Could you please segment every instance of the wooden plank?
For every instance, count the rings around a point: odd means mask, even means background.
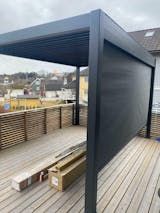
[[[82,139],[83,136],[77,135],[83,132],[78,131],[79,127],[70,127],[67,133],[67,129],[63,129],[55,131],[55,134],[43,136],[42,138],[34,140],[29,143],[25,143],[9,149],[1,151],[0,160],[2,162],[0,165],[0,173],[2,180],[0,178],[0,213],[3,206],[2,212],[7,212],[7,210],[11,212],[51,212],[58,210],[58,212],[67,212],[68,210],[73,213],[78,211],[84,212],[84,177],[81,178],[66,191],[61,193],[49,188],[47,182],[42,183],[43,187],[41,188],[42,185],[37,183],[21,193],[14,192],[9,187],[11,174],[21,170],[23,161],[25,166],[30,165],[42,158],[48,155],[51,149],[57,150],[58,148],[62,150],[63,146],[66,145],[64,138],[67,139],[67,144],[77,142],[77,136]],[[152,152],[146,149],[150,144],[147,140],[140,138],[136,138],[115,157],[99,174],[98,187],[98,194],[104,187],[104,192],[107,191],[106,183],[110,182],[109,187],[110,188],[115,185],[112,183],[122,174],[127,164],[131,161],[130,155],[133,154],[132,158],[135,158],[141,150],[145,150],[145,156],[140,154],[137,161],[132,165],[137,165],[124,177],[123,182],[119,185],[118,189],[113,188],[114,195],[110,202],[112,202],[112,199],[116,199],[116,194],[122,192],[122,195],[118,196],[118,201],[127,194],[129,199],[129,186],[134,185],[136,189],[142,181],[139,179],[144,177],[147,171],[149,170],[151,174],[144,193],[141,200],[141,205],[147,202],[147,207],[149,201],[151,213],[159,211],[159,202],[156,190],[160,187],[160,181],[158,176],[159,160],[156,161],[155,156],[159,153],[156,151],[150,160],[146,157]],[[140,165],[140,160],[144,162]],[[152,196],[148,196],[151,191]],[[151,167],[152,162],[155,166]],[[132,180],[133,174],[135,174],[133,179]],[[160,144],[157,144],[158,148]],[[22,159],[20,163],[19,159]],[[148,160],[151,163],[147,163]]]
[[[59,151],[64,151],[66,147],[67,149],[69,145],[70,147],[70,144],[73,144],[73,139],[72,142],[68,143],[67,142],[66,140],[65,143],[66,141],[65,145],[61,146],[63,145],[60,143],[57,144],[59,145],[54,147],[56,150],[56,155],[57,155]],[[24,169],[21,169],[21,172],[25,171],[25,167],[27,166],[28,162],[27,162],[25,166],[24,162],[22,166],[20,163],[20,166]],[[32,168],[33,163],[38,160],[38,159],[34,159],[34,162],[32,159],[32,162],[28,163],[32,165],[31,166],[27,168]],[[50,154],[48,153],[52,154],[50,153],[54,154],[54,152],[50,150],[51,147],[49,147],[49,148],[50,152],[47,153]],[[1,175],[1,181],[3,178],[2,173]],[[8,171],[9,174],[11,174],[11,171]],[[44,156],[41,156],[41,158],[38,158],[40,159]],[[12,170],[14,168],[12,165]],[[34,154],[33,157],[35,154],[34,152]],[[16,168],[17,170],[17,165]],[[59,146],[59,150],[58,148]],[[31,157],[30,155],[29,157]],[[13,171],[12,172],[13,174]]]
[[[152,173],[150,181],[147,187],[147,190],[146,190],[143,198],[139,207],[138,212],[141,213],[149,212],[150,207],[153,199],[154,194],[156,194],[156,197],[158,197],[158,194],[156,190],[156,187],[160,173],[160,146],[158,146],[158,150],[157,152],[158,154],[157,159],[155,154],[154,159],[154,163],[155,165],[153,173]],[[159,212],[160,210],[160,209],[159,207]],[[158,208],[157,211],[158,213]],[[158,206],[160,207],[160,205]],[[154,212],[156,212],[155,210]],[[159,201],[160,203],[160,200]]]
[[[50,197],[48,194],[46,198],[45,195],[42,197],[43,198],[34,202],[36,203],[33,203],[33,206],[34,210],[37,209],[37,212],[47,211],[45,210],[50,207],[52,204],[56,202],[56,200],[60,200],[59,199],[61,200],[62,197],[60,196],[65,195],[67,196],[67,192],[71,193],[70,192],[70,190],[69,188],[66,192],[65,190],[65,193],[57,193],[53,195],[55,196],[52,196],[52,192]],[[125,148],[129,150],[129,149],[132,150],[134,145],[136,145],[131,143]],[[123,150],[120,154],[119,152],[119,156],[118,156],[114,158],[113,162],[116,162],[116,159],[119,157],[120,157],[121,154],[124,153],[125,150],[124,148],[124,152]],[[30,207],[29,206],[26,210],[27,213],[27,210],[30,210]],[[41,199],[43,202],[44,203],[40,203]],[[84,180],[83,182],[83,188],[84,186]],[[73,186],[76,186],[77,187],[74,183]],[[78,185],[79,186],[79,183],[78,181]],[[54,208],[53,206],[52,210]],[[83,192],[84,194],[84,189]],[[80,188],[78,187],[78,189]],[[39,207],[41,208],[38,208]]]
[[[160,188],[160,173],[158,179],[158,180],[156,185],[152,201],[150,205],[149,211],[147,212],[152,213],[159,213],[160,209],[160,199],[158,195],[158,191]]]
[[[122,171],[124,162],[131,151],[135,152],[135,148],[137,151],[141,145],[141,141],[139,141],[135,139],[135,140],[131,142],[131,145],[135,145],[133,147],[131,146],[128,150],[126,145],[123,150],[116,155],[104,168],[99,174],[98,177],[98,194],[99,192],[103,186],[103,184],[110,181],[116,175],[121,171]],[[75,205],[70,209],[70,212],[74,213],[77,209],[77,212],[84,208],[84,190],[82,195],[76,203],[75,201]],[[109,183],[112,184],[112,182]]]
[[[149,166],[146,172],[141,181],[141,183],[137,189],[135,194],[134,195],[134,196],[127,210],[128,213],[130,213],[134,211],[137,212],[142,199],[143,199],[144,194],[146,190],[147,186],[149,183],[150,178],[153,171],[155,165],[153,161]]]
[[[22,172],[16,176],[12,178],[12,188],[13,188],[18,191],[24,190],[26,188],[30,185],[39,180],[40,173],[43,171],[46,174],[48,174],[48,169],[52,167],[56,164],[56,168],[60,169],[61,170],[70,163],[72,163],[74,160],[79,158],[85,155],[86,151],[84,146],[83,150],[82,148],[79,150],[74,150],[72,154],[71,154],[69,150],[65,155],[61,155],[58,153],[59,158],[54,155],[49,156],[41,161],[36,165],[32,165],[32,168],[28,169],[27,170]],[[69,157],[64,159],[65,156],[66,158],[69,154]]]
[[[36,148],[38,152],[37,151],[36,157],[40,151],[43,152],[45,152],[45,150],[50,150],[51,153],[52,149],[51,151],[52,144],[51,141],[54,140],[56,140],[57,136],[58,138],[60,133],[62,136],[60,140],[62,140],[62,141],[60,144],[58,140],[57,143],[58,145],[59,143],[59,148],[60,146],[62,150],[63,137],[63,135],[67,135],[67,137],[69,136],[69,138],[67,140],[65,137],[65,142],[66,142],[64,146],[63,147],[66,147],[68,145],[67,142],[68,141],[72,142],[73,145],[75,135],[78,134],[78,128],[74,128],[75,129],[75,133],[73,135],[72,133],[72,138],[70,134],[70,136],[68,134],[72,128],[71,129],[70,128],[68,132],[67,128],[66,130],[59,131],[61,132],[57,131],[57,134],[53,134],[53,136],[52,137],[48,136],[47,142],[48,142],[49,145],[50,143],[50,147],[48,146],[42,148],[44,149],[40,148],[42,147],[42,144],[39,144],[39,146],[36,145],[38,145],[39,141],[41,141],[41,139],[37,140],[37,144],[35,144],[35,146],[37,146],[37,148]],[[75,144],[79,141],[79,137],[78,137],[75,142],[76,142]],[[13,158],[13,154],[10,156],[12,156],[11,159],[12,162]],[[19,152],[19,157],[23,158],[22,157],[22,154],[21,156]],[[7,161],[6,166],[9,165],[9,161],[8,163]],[[27,149],[26,151],[24,154],[25,156],[25,153],[27,154]],[[26,157],[27,159],[28,155],[26,155]],[[1,162],[3,163],[3,158]],[[34,153],[32,152],[31,152],[32,154]],[[29,157],[31,155],[30,153]],[[4,156],[2,155],[0,155],[0,156]],[[33,145],[34,147],[34,144],[32,144]],[[84,138],[85,140],[85,137]],[[35,156],[35,153],[34,154]]]
[[[117,207],[115,212],[117,213],[121,213],[126,212],[128,207],[132,201],[132,199],[138,188],[146,171],[148,167],[148,165],[146,169],[146,164],[147,164],[145,161],[145,165],[139,170],[137,174],[134,178],[131,184],[130,184],[128,189],[127,190],[127,191],[121,200],[118,206]],[[151,158],[153,158],[154,163],[156,163],[155,160],[156,160],[155,155]],[[160,148],[159,146],[158,149]],[[158,152],[157,150],[156,153]]]
[[[143,154],[139,157],[137,162],[136,162],[134,166],[130,172],[126,177],[125,179],[116,192],[113,197],[110,201],[106,207],[104,212],[110,211],[108,212],[114,212],[116,209],[118,205],[121,201],[125,195],[125,194],[132,183],[134,182],[134,187],[136,188],[137,185],[135,181],[137,179],[139,180],[141,176],[138,176],[143,174],[147,168],[148,164],[154,159],[151,157],[156,156],[153,154],[155,154],[157,146],[153,144],[151,148],[148,148],[148,150],[145,149]],[[123,212],[125,212],[124,207],[122,211]],[[130,196],[132,193],[131,191],[131,193]],[[128,201],[129,203],[129,198]],[[120,212],[119,209],[118,211]]]
[[[81,138],[81,135],[78,135],[79,129],[78,127],[74,127],[69,129],[64,130],[60,130],[64,132],[65,131],[65,135],[64,133],[62,138],[62,133],[61,135],[59,130],[57,133],[57,136],[55,138],[55,142],[57,142],[57,144],[61,149],[61,150],[65,147],[61,144],[67,145],[66,142],[66,135],[71,136],[73,136],[68,138],[67,139],[67,140],[71,140],[70,143],[72,142],[72,146],[74,143],[74,142],[73,138],[75,138],[78,143],[77,137]],[[15,196],[16,195],[20,194],[15,193],[14,195],[11,193],[9,197],[6,198],[8,199],[4,202],[6,206],[12,202],[12,207],[15,206],[17,206],[17,203],[14,201],[12,200],[16,200],[16,198],[20,199],[23,198],[23,193],[22,195],[21,193],[19,197]],[[48,136],[51,140],[49,141],[44,139],[44,140],[45,141],[41,140],[42,143],[40,144],[44,146],[42,147],[45,147],[47,142],[50,146],[52,141],[52,146],[48,147],[48,151],[50,151],[51,147],[55,147],[54,138],[54,133],[52,137]],[[35,153],[33,148],[32,153],[34,154],[32,158],[31,157],[30,159],[30,163],[32,163],[34,157],[35,159]],[[27,194],[32,190],[29,187]],[[14,163],[10,164],[10,170],[14,164],[12,164]],[[85,135],[85,131],[79,131]],[[31,194],[26,197],[32,197],[32,194]],[[17,155],[18,158],[21,159],[21,156]],[[22,164],[23,159],[22,157],[22,161],[19,163]],[[29,144],[25,144],[25,146],[26,148],[26,145],[29,146]],[[59,141],[62,140],[62,141],[60,144]],[[22,201],[18,201],[19,204]],[[37,147],[35,144],[35,149]],[[72,130],[75,129],[75,131]],[[33,143],[34,145],[35,143],[35,142]],[[5,192],[8,193],[8,191]],[[37,142],[38,144],[38,139]],[[3,156],[3,151],[2,154]],[[25,191],[24,194],[26,191],[25,189]],[[36,200],[36,195],[35,198]],[[32,147],[31,145],[30,147]],[[0,166],[1,168],[1,164]],[[26,205],[25,203],[24,205]],[[65,137],[65,140],[64,139]],[[42,150],[43,152],[43,149]],[[30,152],[29,153],[30,155]],[[32,162],[31,160],[32,159]],[[34,189],[34,186],[33,187]]]
[[[139,156],[144,156],[145,152],[145,149],[148,149],[148,147],[149,146],[152,146],[152,144],[149,144],[148,146],[141,146],[136,154],[134,154],[127,164],[125,166],[120,174],[115,178],[111,180],[112,182],[112,183],[111,187],[108,186],[109,182],[108,180],[107,182],[99,192],[97,198],[98,205],[97,206],[98,211],[103,212],[105,209],[108,203],[109,203],[113,196],[116,191],[125,179],[127,175],[131,172],[134,167],[134,171],[135,169],[135,165],[139,158]]]
[[[113,174],[106,179],[100,181],[99,179],[98,182],[98,194],[97,201],[98,203],[103,193],[104,194],[106,192],[109,187],[111,187],[114,182],[119,176],[122,172],[123,174],[123,171],[126,165],[128,165],[128,162],[126,162],[126,160],[129,161],[134,159],[134,155],[138,156],[137,155],[139,150],[144,148],[144,146],[140,146],[138,150],[137,151],[135,150],[136,151],[133,156],[130,157],[132,158],[126,159],[128,158],[124,158],[125,160],[117,169],[117,171],[114,170]],[[146,145],[142,143],[143,144],[139,143],[139,145]],[[118,161],[119,163],[119,160]]]
[[[39,183],[39,187],[36,187],[31,190],[26,192],[23,196],[18,193],[17,196],[12,196],[6,200],[0,203],[0,207],[1,213],[12,212],[14,208],[20,206],[20,204],[22,205],[28,199],[33,195],[39,196],[38,195],[39,193],[43,188],[46,189],[46,187],[45,183],[41,183],[40,185]]]
[[[82,185],[80,189],[79,186],[76,192],[78,192],[78,195],[74,194],[71,197],[69,193],[69,195],[70,197],[63,195],[64,197],[64,202],[62,202],[62,196],[54,205],[50,206],[48,210],[54,209],[54,211],[60,211],[58,210],[62,207],[63,210],[63,206],[66,201],[66,199],[67,199],[69,203],[72,202],[72,199],[76,201],[75,202],[76,204],[77,200],[81,198],[81,196],[84,196],[84,185]],[[121,170],[120,167],[120,165],[117,166],[117,163],[122,163],[118,161],[118,162],[116,161],[115,165],[114,165],[112,169],[112,165],[108,170],[108,172],[103,172],[106,171],[104,170],[108,168],[109,165],[106,166],[107,168],[104,169],[99,177],[101,181],[98,181],[98,189],[102,186],[105,181],[106,183],[107,176],[111,181],[111,178],[115,175],[117,175],[117,171]],[[140,144],[137,144],[137,146],[132,147],[133,153],[137,150],[139,149]],[[82,203],[84,204],[83,200],[82,198]],[[70,203],[69,207],[72,205]],[[126,155],[125,158],[126,160]],[[111,182],[110,184],[112,184]],[[61,203],[61,207],[60,205]]]

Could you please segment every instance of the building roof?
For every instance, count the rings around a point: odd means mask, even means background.
[[[17,99],[39,99],[39,96],[37,95],[17,95]]]
[[[81,76],[88,76],[89,74],[89,68],[85,68],[87,69],[82,70],[80,73]]]
[[[152,28],[154,29],[149,29],[138,31],[133,32],[129,32],[130,35],[145,48],[149,51],[152,52],[159,52],[160,50],[160,28]]]
[[[46,82],[45,80],[45,85],[46,91],[57,91],[61,90],[62,87],[63,89],[63,80],[47,80]]]
[[[64,88],[69,89],[76,89],[76,80],[74,80],[68,83],[69,84],[64,85]]]

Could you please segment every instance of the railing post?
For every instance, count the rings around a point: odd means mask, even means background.
[[[58,108],[60,109],[60,130],[62,127],[62,107]]]
[[[27,112],[25,110],[24,115],[24,131],[25,141],[29,140],[28,139],[27,132]]]
[[[44,112],[44,131],[46,135],[47,133],[47,109],[45,107]]]
[[[76,111],[75,124],[78,125],[79,125],[79,91],[80,77],[80,67],[77,67],[76,72]]]

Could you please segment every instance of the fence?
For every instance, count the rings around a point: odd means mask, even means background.
[[[158,113],[153,112],[152,114],[151,127],[151,138],[155,139],[156,138],[160,137],[160,114]],[[139,133],[140,136],[145,137],[146,133],[146,127],[144,127]]]
[[[79,123],[82,127],[83,126],[87,127],[87,123],[88,111],[88,107],[83,105],[80,105],[79,121]]]
[[[4,149],[11,146],[40,137],[45,134],[52,133],[54,130],[70,126],[74,124],[75,115],[74,110],[74,104],[68,104],[66,105],[58,105],[53,107],[41,108],[34,110],[28,110],[3,114],[0,115],[0,149]],[[151,133],[151,137],[154,138],[160,137],[160,113],[152,113]],[[87,126],[88,108],[87,106],[80,105],[80,117],[79,121],[81,126]],[[146,128],[144,127],[139,133],[140,136],[144,137],[146,133]]]
[[[11,146],[40,137],[45,134],[52,133],[54,130],[66,127],[73,125],[74,121],[74,105],[72,104],[69,104],[65,105],[59,105],[52,107],[42,108],[34,110],[27,110],[19,112],[15,112],[3,114],[0,115],[0,149],[4,149]]]
[[[151,138],[155,139],[156,138],[160,137],[160,113],[156,112],[158,113],[153,112],[152,114],[151,129]],[[87,119],[88,113],[87,106],[82,106],[81,104],[80,109],[80,125],[85,126],[87,126]],[[146,127],[145,127],[143,128],[142,129],[138,134],[139,136],[144,137],[146,136]]]

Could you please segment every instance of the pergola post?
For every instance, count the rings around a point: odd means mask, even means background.
[[[76,110],[75,123],[77,125],[79,125],[79,93],[80,79],[80,67],[77,67],[76,70],[76,107],[75,112]]]
[[[146,134],[146,138],[150,138],[151,136],[151,127],[152,113],[153,96],[154,89],[154,85],[155,71],[155,67],[152,68],[151,77],[150,92],[149,107],[148,112],[147,125]]]
[[[91,13],[90,33],[89,48],[89,86],[88,101],[89,99],[88,106],[88,119],[87,142],[87,166],[86,175],[85,198],[85,213],[96,213],[97,191],[97,172],[98,174],[96,167],[96,148],[97,150],[96,144],[98,139],[97,135],[99,126],[100,98],[101,97],[97,95],[97,89],[99,92],[100,86],[100,81],[99,76],[100,78],[101,62],[103,54],[103,46],[104,44],[102,24],[102,14],[100,10],[96,10]]]

